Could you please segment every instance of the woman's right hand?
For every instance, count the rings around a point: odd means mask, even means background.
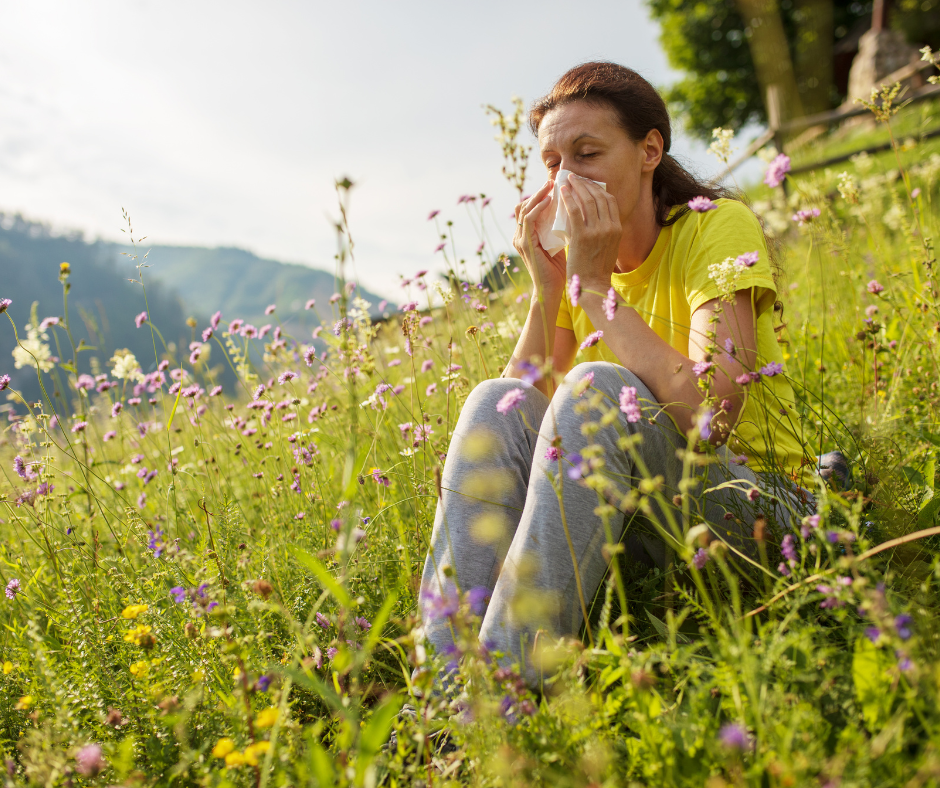
[[[518,204],[515,209],[517,227],[513,240],[514,247],[521,256],[534,284],[536,293],[549,300],[560,297],[566,284],[566,258],[564,248],[552,257],[542,247],[536,231],[536,225],[542,215],[550,206],[554,182],[549,180],[527,200]]]

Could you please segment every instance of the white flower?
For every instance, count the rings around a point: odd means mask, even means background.
[[[112,372],[113,377],[120,379],[125,379],[132,382],[139,382],[144,380],[140,366],[132,352],[126,351],[117,351],[110,361],[113,365]]]
[[[858,203],[858,188],[854,179],[846,172],[841,172],[838,177],[839,181],[837,187],[840,195],[849,202]]]
[[[433,287],[440,296],[444,305],[446,305],[452,302],[454,298],[454,292],[450,287],[446,287],[439,281],[435,281]]]
[[[709,277],[713,280],[718,287],[721,299],[733,302],[735,293],[737,289],[737,281],[742,272],[746,270],[743,266],[735,265],[735,257],[728,257],[720,263],[709,265],[708,270]]]
[[[49,372],[53,367],[52,355],[49,346],[41,340],[47,338],[47,334],[30,324],[26,326],[27,332],[27,338],[23,340],[13,349],[14,365],[17,369],[27,366],[37,368],[43,372]]]
[[[713,129],[714,140],[709,147],[709,152],[716,156],[718,159],[727,164],[732,152],[731,143],[734,137],[734,130],[724,129],[720,127]]]

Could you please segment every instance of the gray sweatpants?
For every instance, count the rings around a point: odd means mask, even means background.
[[[749,543],[757,510],[787,524],[788,510],[765,494],[752,503],[746,495],[757,484],[796,510],[800,506],[789,485],[758,477],[746,465],[733,463],[722,447],[717,463],[696,468],[702,482],[689,491],[693,506],[686,519],[672,501],[680,491],[683,463],[676,453],[688,445],[642,381],[625,368],[604,361],[576,365],[551,399],[517,379],[487,379],[469,395],[456,424],[443,471],[442,490],[422,579],[422,611],[425,636],[439,653],[453,653],[452,607],[441,601],[472,590],[477,599],[489,597],[478,638],[492,651],[504,652],[508,662],[520,662],[530,685],[538,681],[530,650],[539,628],[550,636],[577,635],[583,621],[582,600],[589,606],[609,566],[602,547],[609,541],[623,541],[629,559],[666,568],[667,544],[655,527],[640,528],[639,523],[678,524],[679,540],[692,524],[707,522],[713,535],[752,555]],[[649,500],[645,518],[624,513],[636,500],[622,500],[631,489],[650,492],[643,478],[662,477],[661,495]],[[601,391],[619,415],[584,434],[583,423],[600,421],[602,411],[576,412],[576,407]],[[568,460],[577,453],[596,469],[602,456],[603,502],[595,485],[589,486]],[[636,388],[644,417],[632,424],[616,405],[624,385]],[[526,398],[519,407],[502,415],[495,406],[511,389],[524,389]],[[594,373],[593,386],[579,397],[573,389],[589,373]],[[558,460],[546,457],[553,445],[565,453],[560,474]],[[605,501],[609,506],[609,532],[596,508]],[[634,453],[624,448],[624,436],[640,435]],[[731,484],[703,495],[701,491],[724,482]]]

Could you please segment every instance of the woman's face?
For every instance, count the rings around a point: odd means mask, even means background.
[[[556,108],[545,115],[539,127],[538,139],[542,159],[552,180],[562,168],[592,180],[605,183],[607,191],[615,197],[619,208],[621,223],[626,224],[643,198],[652,199],[652,174],[662,155],[662,137],[658,131],[652,129],[644,139],[634,143],[620,124],[614,110],[607,106],[581,101],[577,101]]]

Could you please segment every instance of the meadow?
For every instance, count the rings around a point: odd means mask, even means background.
[[[496,233],[504,223],[481,194],[459,197],[480,237],[458,238],[445,212],[429,216],[429,236],[452,274],[443,280],[419,271],[402,280],[401,304],[382,322],[345,275],[355,249],[348,214],[353,183],[338,182],[336,293],[305,308],[321,323],[311,336],[291,336],[274,306],[261,327],[221,313],[193,329],[188,350],[166,344],[147,316],[147,251],[135,245],[126,267],[142,284],[136,330],[152,338],[152,357],[119,352],[79,373],[79,362],[95,353],[69,341],[69,263],[61,265],[62,313],[17,326],[16,362],[40,370],[44,398],[26,402],[0,378],[11,405],[0,441],[0,581],[5,586],[0,639],[0,737],[7,785],[377,786],[450,785],[928,786],[940,783],[940,660],[937,456],[940,446],[940,296],[933,243],[940,215],[940,152],[911,136],[884,155],[857,158],[838,169],[786,179],[786,188],[755,188],[751,197],[781,249],[787,371],[797,393],[796,411],[812,454],[841,450],[852,466],[848,482],[816,480],[817,512],[789,532],[752,522],[761,556],[742,569],[684,507],[666,572],[613,562],[582,638],[552,644],[556,673],[534,693],[475,642],[479,607],[465,596],[447,612],[459,636],[461,679],[456,699],[428,692],[438,659],[421,643],[417,596],[446,450],[461,405],[476,382],[500,374],[524,320],[531,285]],[[510,186],[521,191],[518,114],[497,115]],[[873,106],[882,129],[907,119],[884,93]],[[651,480],[628,505],[641,512],[658,493]],[[225,394],[218,380],[222,364],[237,374],[238,392]],[[602,490],[603,463],[585,462],[584,480]],[[690,479],[712,451],[701,443],[688,461]]]

